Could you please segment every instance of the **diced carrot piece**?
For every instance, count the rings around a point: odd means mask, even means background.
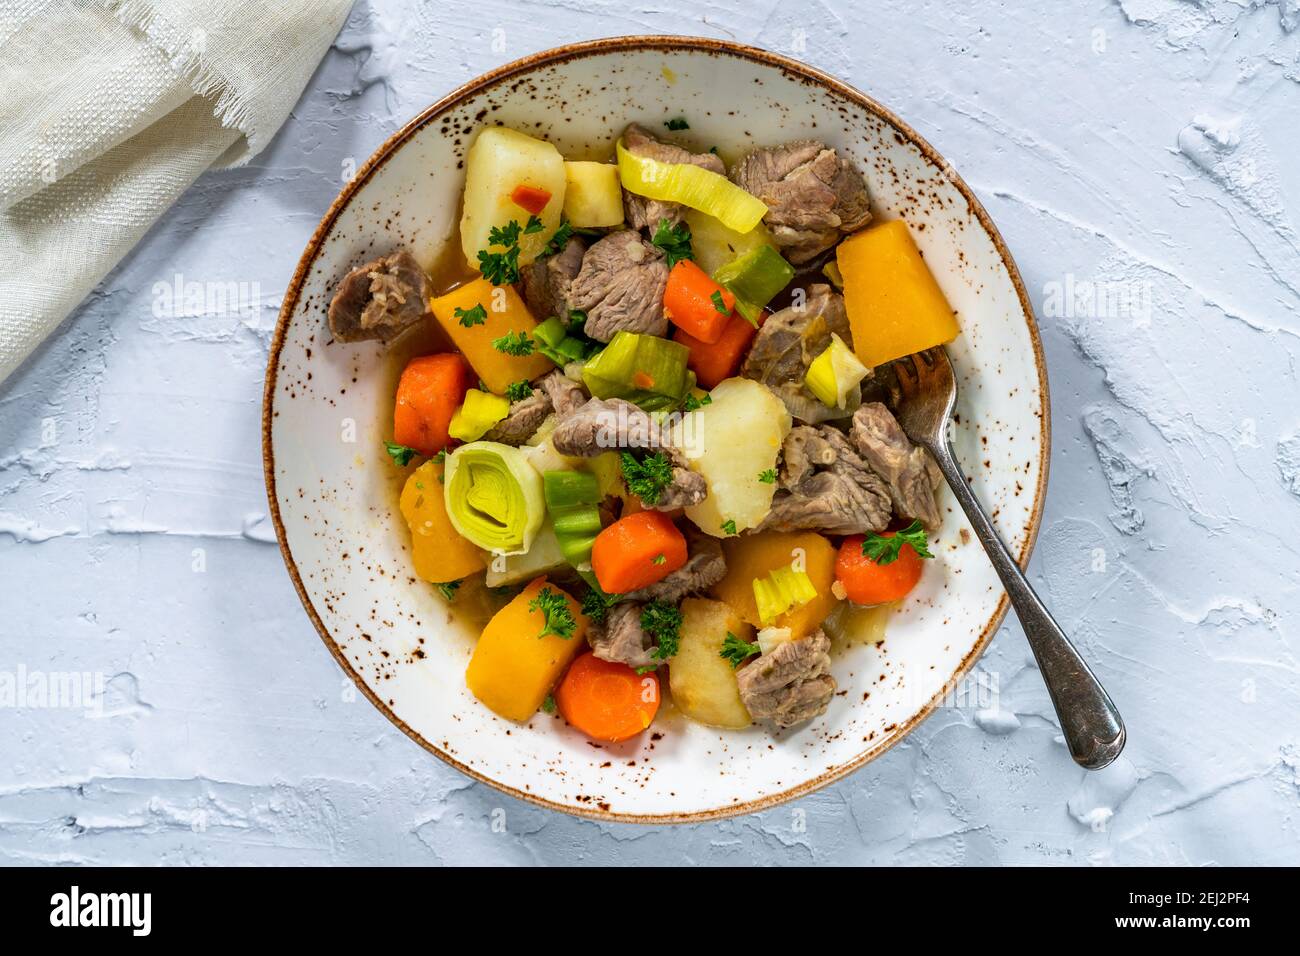
[[[841,545],[835,567],[836,576],[844,588],[848,599],[856,604],[873,605],[900,600],[910,592],[922,576],[923,561],[909,543],[901,545],[897,559],[887,564],[880,564],[863,554],[864,535],[855,535],[844,539]],[[881,537],[893,537],[896,532],[886,531]]]
[[[687,557],[687,541],[668,516],[659,511],[644,511],[621,518],[601,531],[594,541],[591,561],[593,570],[602,589],[609,594],[620,594],[639,589],[662,579],[685,564]]]
[[[559,711],[569,723],[596,742],[617,743],[642,733],[649,727],[656,716],[660,701],[660,688],[657,676],[653,673],[639,674],[626,664],[604,661],[589,652],[577,657],[555,691],[554,696]]]
[[[689,348],[688,367],[695,372],[698,384],[705,389],[711,389],[725,379],[734,376],[739,370],[744,357],[756,333],[756,328],[739,315],[733,313],[717,341],[712,343],[705,342],[678,328],[673,335],[673,339]]]
[[[735,296],[723,288],[691,260],[680,260],[669,273],[664,298],[664,314],[675,326],[702,341],[710,344],[718,341],[734,314]]]
[[[511,194],[511,201],[533,215],[540,214],[550,200],[552,195],[549,191],[536,187],[521,184],[514,189]]]
[[[469,365],[459,353],[441,353],[413,358],[402,373],[397,387],[394,411],[394,442],[411,448],[421,455],[430,456],[442,451],[449,442],[448,428],[452,417],[473,382],[473,375]]]

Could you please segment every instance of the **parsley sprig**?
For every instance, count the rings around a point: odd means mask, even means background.
[[[656,600],[649,602],[643,607],[640,618],[640,623],[644,632],[654,640],[657,645],[651,655],[655,660],[667,660],[677,654],[680,641],[680,630],[683,619],[680,610],[670,604]]]
[[[444,599],[449,602],[454,601],[457,593],[463,582],[459,580],[449,582],[439,583],[435,586]]]
[[[761,649],[757,643],[750,643],[740,638],[728,631],[718,655],[729,662],[733,670],[739,667],[749,656],[761,653]]]
[[[482,275],[494,285],[506,285],[519,281],[519,251],[518,243],[521,236],[539,233],[545,227],[539,217],[532,215],[522,227],[517,220],[510,220],[506,225],[489,229],[488,249],[478,251],[477,257]],[[500,247],[504,252],[492,252],[493,247]]]
[[[645,505],[652,506],[658,503],[664,491],[672,482],[672,464],[664,452],[657,452],[640,461],[631,453],[624,451],[620,455],[621,468],[624,480],[630,492],[638,497]]]
[[[385,449],[387,453],[398,466],[406,466],[417,453],[415,449],[390,441],[384,441]]]
[[[735,519],[728,519],[721,524],[721,530],[729,536],[738,534]]]
[[[486,311],[483,305],[480,303],[467,310],[459,306],[454,308],[454,316],[462,327],[468,328],[478,325],[484,324],[486,320]]]
[[[606,594],[593,588],[582,598],[581,609],[583,614],[596,623],[604,623],[610,610],[619,599],[615,596]]]
[[[928,549],[928,539],[924,529],[918,520],[914,520],[909,526],[889,536],[871,534],[864,539],[862,546],[862,554],[879,565],[888,565],[897,560],[903,545],[910,545],[920,558],[933,558],[933,554]]]
[[[685,259],[694,259],[690,227],[684,220],[674,225],[669,219],[665,218],[660,220],[651,240],[652,244],[664,251],[670,269],[678,262]]]
[[[576,622],[565,596],[544,586],[529,603],[529,611],[539,610],[543,613],[545,621],[544,629],[538,634],[538,638],[551,634],[566,639],[571,638],[576,628]]]
[[[521,357],[531,355],[534,349],[534,341],[524,332],[511,330],[506,335],[493,340],[492,345],[495,350],[512,356]]]
[[[543,258],[555,255],[563,251],[574,231],[573,227],[566,218],[562,218],[559,226],[538,258]]]
[[[775,483],[777,478],[776,469],[768,468],[759,473],[758,480],[760,483],[771,484]]]
[[[533,393],[533,388],[530,382],[525,379],[511,383],[507,386],[506,393],[507,399],[513,403],[522,401],[530,397]]]

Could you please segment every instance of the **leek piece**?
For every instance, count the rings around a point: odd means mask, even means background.
[[[766,655],[771,653],[782,644],[789,642],[792,638],[792,629],[787,627],[765,627],[757,632],[756,640],[762,654]]]
[[[538,325],[533,331],[534,338],[539,342],[550,347],[556,347],[566,337],[568,330],[563,322],[557,317],[551,316]]]
[[[765,576],[752,580],[752,586],[760,622],[765,626],[770,624],[780,615],[796,607],[807,603],[819,595],[807,571],[796,571],[791,565],[776,569]]]
[[[545,472],[542,477],[545,500],[561,553],[569,564],[576,568],[589,567],[594,540],[603,528],[598,505],[602,498],[599,482],[593,474],[583,471],[560,470]]]
[[[452,415],[447,434],[461,441],[468,442],[476,441],[509,414],[510,402],[506,398],[475,389],[467,390],[462,406]]]
[[[832,333],[832,343],[810,365],[805,378],[805,386],[827,407],[844,408],[849,394],[868,373],[868,369],[838,335]]]
[[[687,367],[690,351],[685,345],[668,339],[620,330],[607,346],[583,366],[582,377],[592,395],[598,398],[623,398],[649,411],[675,408],[694,386],[695,376]]]
[[[542,479],[519,449],[495,442],[476,441],[465,445],[448,454],[445,461],[444,496],[448,515],[457,532],[480,547],[499,554],[511,555],[527,553],[542,524],[546,513]]]
[[[555,533],[549,522],[545,521],[526,553],[510,556],[494,556],[489,562],[485,577],[485,586],[492,588],[528,582],[539,576],[568,564]]]
[[[752,324],[756,324],[763,308],[790,283],[795,273],[794,269],[771,245],[762,245],[718,268],[711,278],[734,294],[737,300],[736,308]]]
[[[556,470],[543,475],[545,497],[548,509],[565,508],[583,504],[594,504],[600,501],[599,483],[593,474],[583,471]]]
[[[620,179],[623,187],[632,193],[652,199],[675,202],[715,217],[730,229],[743,234],[752,230],[769,210],[764,203],[720,174],[689,164],[670,164],[628,152],[620,139],[616,147]]]

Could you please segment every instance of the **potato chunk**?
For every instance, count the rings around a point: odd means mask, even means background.
[[[565,164],[566,186],[564,202],[564,215],[574,228],[599,228],[620,225],[624,220],[623,196],[617,166],[606,163],[568,160]]]
[[[711,726],[734,729],[748,727],[752,721],[741,699],[733,667],[719,654],[728,632],[743,640],[753,641],[753,628],[740,619],[732,609],[722,602],[699,598],[686,598],[681,605],[683,620],[678,651],[669,665],[669,682],[674,702],[680,711],[692,719]]]
[[[686,516],[711,536],[724,537],[759,525],[770,511],[776,483],[759,480],[763,473],[774,468],[784,440],[791,427],[791,417],[782,401],[764,385],[745,378],[726,379],[710,392],[712,402],[684,416],[674,431],[692,469],[705,476],[709,492],[703,502],[685,509]]]
[[[478,251],[505,252],[503,247],[488,248],[490,229],[505,227],[513,220],[524,227],[533,213],[512,198],[519,186],[550,193],[550,198],[537,215],[543,225],[541,230],[519,237],[519,266],[532,263],[559,226],[565,196],[566,178],[563,158],[553,144],[504,127],[487,127],[480,131],[467,153],[463,209],[460,230],[463,251],[470,266],[479,268]]]

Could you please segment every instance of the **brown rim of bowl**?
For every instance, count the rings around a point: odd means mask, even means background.
[[[815,68],[759,48],[710,38],[645,35],[607,38],[571,44],[536,53],[494,69],[439,99],[387,139],[344,187],[321,220],[301,258],[285,296],[270,347],[262,414],[263,463],[270,511],[280,550],[303,607],[332,656],[372,704],[415,742],[461,772],[514,797],[556,811],[587,818],[624,823],[698,823],[757,812],[809,794],[844,777],[889,750],[931,714],[946,691],[942,690],[880,744],[858,757],[783,792],[730,806],[695,812],[656,815],[628,814],[558,803],[506,785],[469,768],[417,734],[376,695],[352,667],[312,605],[289,548],[276,497],[274,459],[271,441],[272,408],[279,359],[290,317],[295,311],[305,278],[335,220],[370,176],[417,131],[467,98],[519,74],[583,57],[625,50],[695,50],[732,56],[775,68],[831,91],[894,126],[938,169],[950,171],[949,177],[993,242],[1014,285],[1031,338],[1041,394],[1039,475],[1027,536],[1017,560],[1026,567],[1041,525],[1050,457],[1050,401],[1044,356],[1034,313],[1016,265],[992,219],[964,181],[925,139],[894,113],[857,89]],[[961,679],[981,656],[1005,615],[1009,601],[1004,593],[974,648],[963,659],[944,688]]]

